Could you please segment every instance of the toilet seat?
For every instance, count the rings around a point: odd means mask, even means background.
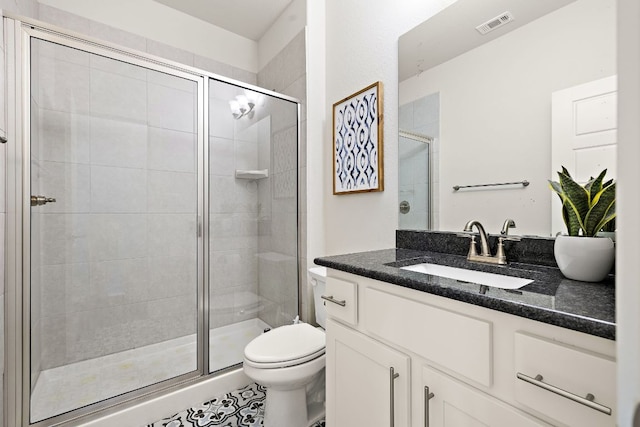
[[[281,326],[261,335],[253,340],[246,346],[244,351],[245,363],[256,368],[280,368],[298,365],[322,356],[325,352],[325,335],[323,331],[305,323]]]

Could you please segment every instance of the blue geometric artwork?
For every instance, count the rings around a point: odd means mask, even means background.
[[[334,194],[341,194],[357,192],[383,191],[383,178],[382,121],[382,82],[376,82],[370,86],[340,101],[333,106],[333,130]]]

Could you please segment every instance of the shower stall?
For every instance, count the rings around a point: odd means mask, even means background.
[[[399,131],[398,155],[399,169],[399,184],[398,189],[399,205],[399,229],[413,229],[418,230],[433,229],[432,218],[432,172],[431,174],[434,141],[433,137],[403,131]]]
[[[398,207],[399,211],[398,224],[399,229],[430,230],[437,230],[439,226],[439,167],[440,123],[440,95],[436,92],[399,106],[398,161]]]
[[[141,53],[68,34],[39,23],[5,18],[8,83],[7,239],[8,341],[16,347],[8,359],[9,410],[21,425],[50,425],[93,414],[97,411],[237,368],[245,345],[264,330],[292,322],[299,312],[298,257],[298,169],[299,103],[295,99]]]

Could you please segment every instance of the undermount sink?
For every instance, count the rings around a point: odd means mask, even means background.
[[[533,282],[533,280],[496,274],[465,269],[428,263],[423,263],[402,267],[400,269],[412,271],[435,276],[448,278],[460,281],[500,288],[505,289],[518,289]]]

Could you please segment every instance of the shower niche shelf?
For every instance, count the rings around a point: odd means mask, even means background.
[[[263,169],[259,170],[235,170],[235,178],[238,179],[257,180],[261,179],[268,178],[268,169]]]

